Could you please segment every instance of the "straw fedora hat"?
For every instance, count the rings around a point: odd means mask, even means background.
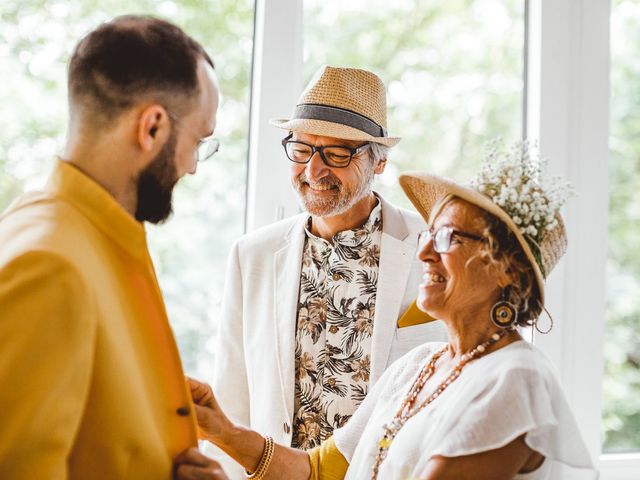
[[[359,69],[323,66],[314,76],[300,97],[290,119],[271,119],[270,124],[286,130],[350,140],[373,142],[392,147],[400,141],[400,137],[388,137],[387,132],[387,113],[385,87],[380,78],[371,72]]]
[[[566,232],[563,221],[559,213],[555,213],[556,225],[552,230],[545,231],[541,242],[536,242],[523,234],[510,215],[490,198],[473,187],[462,185],[450,179],[421,172],[407,172],[400,175],[399,181],[405,193],[425,220],[429,222],[433,213],[434,206],[444,198],[451,195],[462,199],[494,215],[507,225],[509,229],[515,236],[533,268],[540,293],[540,299],[544,304],[544,282],[547,276],[558,262],[566,250],[567,242]]]

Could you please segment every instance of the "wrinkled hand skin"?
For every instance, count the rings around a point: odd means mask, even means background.
[[[191,378],[187,377],[188,382],[194,404],[197,421],[202,433],[206,436],[207,439],[215,443],[215,439],[221,436],[225,429],[230,427],[231,425],[228,419],[222,411],[217,402],[210,386]]]
[[[192,447],[179,454],[174,461],[174,480],[229,480],[219,464],[214,460],[199,452],[197,448]]]
[[[231,424],[220,408],[209,385],[187,377],[188,384],[191,392],[198,424],[201,431],[209,441],[213,441],[223,433]],[[203,454],[196,448],[189,448],[178,455],[174,461],[174,480],[229,480],[219,463]]]

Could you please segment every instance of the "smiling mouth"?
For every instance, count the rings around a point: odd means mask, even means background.
[[[311,190],[315,192],[324,192],[332,190],[336,190],[338,189],[337,185],[323,184],[313,184],[306,182],[305,181],[305,185]]]
[[[430,286],[440,284],[444,284],[447,280],[442,276],[436,273],[426,273],[423,275],[424,285],[426,286]]]

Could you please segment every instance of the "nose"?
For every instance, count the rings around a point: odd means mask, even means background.
[[[305,173],[308,179],[312,182],[316,182],[327,176],[328,168],[323,161],[321,157],[319,152],[315,151],[309,161],[306,165],[305,169]]]
[[[435,251],[434,246],[433,238],[430,238],[425,244],[419,245],[416,254],[416,258],[420,261],[425,263],[430,262],[434,263],[440,261],[440,254]]]

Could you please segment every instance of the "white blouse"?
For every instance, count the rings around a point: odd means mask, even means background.
[[[549,361],[539,349],[525,341],[517,341],[469,363],[458,378],[439,397],[408,421],[397,435],[379,471],[379,479],[392,480],[423,478],[430,458],[437,455],[451,457],[473,454],[502,447],[524,434],[528,446],[546,457],[544,463],[532,473],[516,475],[516,480],[570,479],[593,479],[597,475],[572,413]],[[337,447],[350,463],[346,479],[355,480],[370,479],[377,451],[377,443],[383,434],[382,426],[392,419],[421,368],[443,344],[428,343],[413,350],[392,364],[374,387],[346,426],[333,432]]]

